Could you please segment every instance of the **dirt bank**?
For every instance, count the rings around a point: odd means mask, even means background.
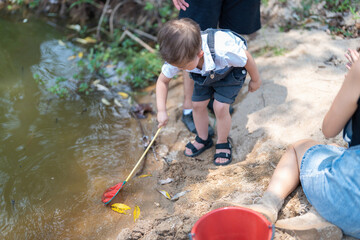
[[[232,128],[230,134],[234,144],[233,162],[229,166],[216,167],[212,162],[214,147],[195,158],[188,158],[183,155],[184,144],[195,136],[187,131],[180,120],[183,95],[181,77],[171,82],[168,105],[170,116],[169,124],[162,130],[156,149],[159,161],[155,161],[151,155],[145,171],[154,174],[148,185],[149,191],[164,190],[173,195],[186,190],[190,191],[176,201],[170,201],[159,193],[157,199],[148,199],[148,204],[153,206],[152,210],[143,213],[133,229],[123,229],[116,239],[186,239],[194,223],[204,214],[211,210],[213,204],[219,201],[229,201],[247,204],[256,201],[266,188],[276,165],[288,144],[303,138],[311,138],[326,143],[344,144],[340,135],[333,139],[325,139],[321,132],[322,120],[342,82],[346,71],[344,53],[347,48],[358,48],[360,39],[345,39],[331,36],[324,31],[318,30],[308,31],[294,30],[284,33],[272,28],[263,28],[255,39],[249,41],[249,51],[255,55],[263,83],[260,89],[254,93],[247,93],[248,78],[234,105],[235,111],[232,117]],[[300,215],[308,211],[310,206],[300,186],[286,200],[279,214],[279,219]],[[275,239],[296,239],[293,235],[276,230]],[[173,177],[174,182],[161,186],[156,181]],[[142,101],[152,101],[155,105],[155,95],[153,92]]]

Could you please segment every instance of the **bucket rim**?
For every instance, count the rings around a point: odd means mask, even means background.
[[[218,212],[226,210],[240,210],[251,213],[251,214],[255,215],[259,218],[267,225],[271,232],[272,237],[270,238],[273,239],[275,230],[274,228],[274,224],[271,223],[265,216],[260,213],[253,210],[245,207],[233,206],[228,206],[226,207],[218,208],[211,211],[201,216],[196,222],[192,228],[190,233],[189,234],[189,238],[192,239],[195,237],[195,231],[200,223],[207,217]]]

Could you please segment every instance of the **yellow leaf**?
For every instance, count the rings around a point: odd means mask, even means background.
[[[129,96],[127,93],[123,92],[118,92],[118,93],[123,99],[127,99]]]
[[[163,190],[157,190],[168,199],[170,200],[171,198],[170,194],[167,192]]]
[[[66,60],[70,61],[76,58],[76,56],[75,55],[68,57],[68,59]]]
[[[138,176],[138,178],[143,178],[153,176],[150,174],[146,174]]]
[[[78,55],[79,58],[81,59],[83,56],[83,52],[79,52]]]
[[[111,207],[112,210],[117,212],[119,213],[126,214],[126,211],[131,209],[130,207],[124,204],[118,203],[114,203],[116,204],[112,204]]]
[[[86,37],[84,40],[88,43],[96,43],[96,39],[90,37]]]
[[[140,214],[140,210],[139,206],[136,205],[134,208],[133,214],[134,220],[134,222],[139,218]]]
[[[87,37],[83,39],[81,38],[75,38],[74,40],[82,44],[95,43],[96,43],[96,39],[89,37]]]

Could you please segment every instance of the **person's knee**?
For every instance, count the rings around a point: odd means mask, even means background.
[[[304,140],[300,140],[290,145],[291,150],[296,154],[296,158],[298,163],[299,168],[301,166],[301,162],[304,155],[309,148],[316,145],[320,144],[320,143],[311,139],[302,139]]]
[[[213,105],[214,111],[216,116],[220,116],[225,114],[229,112],[229,104],[219,102],[215,100]]]
[[[203,101],[199,102],[192,102],[192,106],[194,111],[197,111],[206,110],[207,105],[208,101]]]

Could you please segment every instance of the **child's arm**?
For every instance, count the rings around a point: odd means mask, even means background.
[[[357,60],[351,63],[351,68],[346,76],[341,88],[340,89],[332,104],[323,121],[322,128],[323,133],[326,138],[335,137],[344,127],[347,122],[352,116],[358,107],[357,103],[359,99],[360,93],[360,60]]]
[[[166,125],[168,121],[168,116],[166,110],[166,102],[167,98],[169,81],[171,80],[171,78],[167,78],[162,72],[157,79],[156,88],[156,92],[157,112],[158,110],[157,116],[158,124],[158,128]]]
[[[258,69],[254,60],[250,53],[246,50],[244,50],[246,54],[247,58],[247,61],[245,67],[249,74],[251,78],[250,82],[249,83],[248,90],[249,92],[253,92],[257,90],[260,86],[262,82],[260,78],[260,75]]]

